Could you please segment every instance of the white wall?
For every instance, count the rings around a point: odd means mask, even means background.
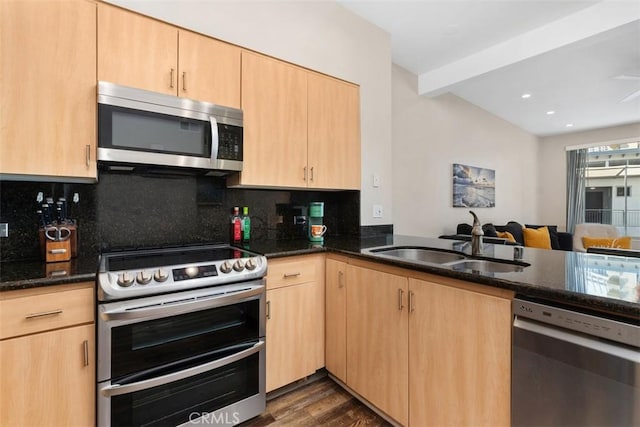
[[[566,229],[566,147],[605,142],[629,138],[640,137],[640,122],[633,124],[553,136],[539,138],[539,199],[544,202],[539,205],[539,217],[541,223],[550,224],[556,224],[562,229]]]
[[[334,2],[322,1],[247,1],[219,0],[213,1],[191,0],[107,0],[111,3],[250,49],[346,80],[360,85],[361,108],[362,164],[361,225],[389,224],[393,222],[391,184],[391,43],[389,34],[371,24]],[[372,218],[373,203],[384,205],[384,218]],[[380,175],[381,185],[377,189],[370,186],[373,173]]]
[[[417,96],[417,76],[394,64],[392,70],[393,130],[393,178],[394,232],[401,234],[411,234],[429,236],[454,233],[456,225],[461,222],[472,223],[468,208],[452,208],[452,163],[459,163],[496,170],[496,208],[474,208],[482,223],[504,224],[511,219],[523,223],[537,223],[537,183],[538,163],[537,138],[515,126],[453,95],[445,94],[433,99]]]

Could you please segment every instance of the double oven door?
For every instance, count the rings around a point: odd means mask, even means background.
[[[251,282],[201,289],[98,305],[98,373],[97,396],[99,426],[115,426],[237,424],[263,412],[265,407],[265,298],[263,279]]]

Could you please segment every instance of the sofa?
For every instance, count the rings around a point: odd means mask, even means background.
[[[534,239],[538,234],[543,232],[542,227],[546,227],[548,231],[550,248],[556,250],[573,251],[573,235],[570,233],[558,231],[556,225],[537,225],[525,224],[524,226],[515,221],[510,221],[503,225],[496,225],[489,223],[483,225],[484,241],[488,243],[495,243],[512,244],[525,246],[538,247]],[[457,225],[456,234],[439,236],[441,238],[463,240],[470,240],[472,227],[470,224],[461,223]],[[528,241],[525,235],[529,236]]]

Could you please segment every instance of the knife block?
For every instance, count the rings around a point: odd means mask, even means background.
[[[39,237],[42,259],[48,262],[68,261],[72,258],[77,258],[77,225],[63,225],[69,229],[71,233],[68,239],[61,241],[53,241],[46,238],[44,228],[39,228]],[[66,249],[63,253],[62,249]]]

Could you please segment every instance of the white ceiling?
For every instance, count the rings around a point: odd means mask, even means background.
[[[442,93],[450,92],[534,134],[542,136],[640,122],[640,96],[622,103],[625,97],[640,90],[640,0],[497,0],[421,0],[415,1],[393,0],[337,0],[343,6],[391,34],[392,61],[419,76],[419,94],[426,96],[436,96]],[[638,77],[638,79],[614,79],[621,75]],[[524,92],[532,95],[527,100],[521,97]]]

